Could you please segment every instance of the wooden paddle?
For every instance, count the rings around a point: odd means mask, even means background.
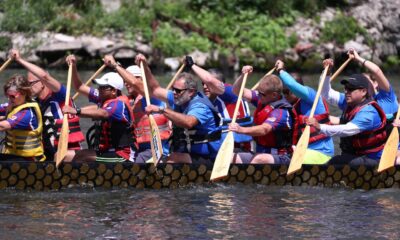
[[[12,58],[9,58],[0,68],[0,72],[1,72],[12,62]]]
[[[149,114],[149,118],[151,135],[151,140],[150,142],[151,146],[151,150],[153,159],[153,163],[155,167],[156,167],[158,163],[162,156],[163,152],[163,151],[160,134],[158,126],[152,114]],[[148,107],[151,103],[148,89],[146,76],[144,71],[143,62],[141,62],[140,65],[143,82],[144,93],[145,93],[146,104]]]
[[[214,181],[227,176],[232,158],[233,158],[234,142],[233,132],[229,130],[219,150],[214,163],[210,179],[210,181]],[[231,122],[235,124],[238,113],[239,108],[242,98],[244,90],[248,75],[247,72],[244,76],[242,84],[239,93],[234,112]]]
[[[289,175],[301,169],[309,142],[310,134],[310,127],[311,126],[307,125],[300,138],[293,153],[292,157],[287,174]],[[310,112],[309,118],[312,118],[316,109],[317,104],[319,100],[324,82],[329,68],[329,66],[326,66],[320,78],[320,82],[319,83],[317,92],[311,109]]]
[[[63,114],[63,119],[62,126],[59,139],[58,144],[56,155],[56,167],[58,167],[65,157],[67,153],[69,135],[69,131],[68,114]],[[68,74],[67,85],[65,102],[65,106],[69,106],[70,100],[70,95],[72,76],[72,65],[69,65]]]
[[[385,145],[381,156],[380,161],[377,172],[379,173],[385,170],[394,166],[397,154],[398,147],[399,141],[399,134],[398,127],[394,127],[392,130],[390,135]],[[400,106],[399,106],[395,119],[396,120],[398,120],[400,116]]]
[[[91,77],[87,80],[85,84],[86,86],[90,85],[93,80],[103,71],[106,66],[106,65],[103,64]],[[80,93],[78,91],[77,94],[76,92],[72,98],[74,101],[77,98]]]
[[[273,68],[268,72],[260,79],[262,79],[267,76],[272,74],[275,70],[276,68],[275,67]],[[260,81],[256,83],[251,89],[252,90],[256,90],[256,89],[259,85],[259,83]]]
[[[183,70],[185,66],[185,64],[182,64],[181,66],[176,73],[172,79],[167,86],[167,88],[165,89],[169,90],[171,88],[177,77]]]
[[[350,58],[348,58],[332,76],[331,75],[330,81],[333,81],[344,69],[349,63],[352,59]]]

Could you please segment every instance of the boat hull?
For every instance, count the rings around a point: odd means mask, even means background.
[[[36,163],[30,162],[2,162],[0,164],[0,189],[39,190],[55,190],[74,187],[99,187],[108,188],[117,187],[124,188],[131,187],[140,189],[145,188],[159,189],[164,188],[176,188],[190,185],[209,184],[212,167],[202,164],[159,164],[156,169],[152,164],[137,164],[129,162],[121,163],[64,163],[57,170],[53,162]],[[394,167],[378,174],[375,167],[358,166],[352,167],[348,165],[337,166],[331,165],[303,165],[302,169],[291,175],[287,175],[288,165],[234,165],[230,166],[229,175],[219,181],[231,184],[240,183],[247,184],[278,185],[340,187],[345,187],[369,190],[377,188],[385,188],[398,187],[400,183],[400,167]]]

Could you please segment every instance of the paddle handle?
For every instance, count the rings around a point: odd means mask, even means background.
[[[236,123],[236,121],[238,113],[239,107],[241,103],[242,98],[244,90],[248,75],[248,73],[245,73],[243,79],[240,90],[238,96],[238,98],[236,103],[234,112],[231,123]]]
[[[72,65],[73,64],[69,65],[68,71],[67,86],[66,93],[65,106],[69,106],[70,104],[70,94],[71,90],[72,74]],[[65,117],[65,114],[64,115]]]
[[[332,76],[331,75],[330,81],[333,81],[344,69],[349,63],[352,59],[350,58],[348,58]]]
[[[262,79],[267,76],[272,74],[275,70],[276,68],[275,67],[273,68],[262,77]],[[250,89],[253,90],[257,89],[257,88],[259,85],[260,81],[259,81]]]
[[[326,66],[320,78],[320,79],[317,92],[311,109],[310,112],[309,118],[312,118],[314,115],[316,109],[317,103],[318,105],[319,98],[321,94],[323,85],[328,72],[329,66]]]
[[[87,80],[85,84],[86,86],[90,85],[93,80],[105,69],[106,65],[103,64],[91,77]],[[78,97],[80,93],[78,91],[77,94],[76,92],[72,98],[74,100]]]
[[[140,63],[141,74],[143,81],[143,85],[145,96],[146,101],[146,105],[149,106],[150,104],[149,90],[148,89],[147,80],[144,69],[143,62],[142,60]]]
[[[12,62],[12,58],[10,58],[1,66],[0,71],[1,72]]]
[[[183,70],[185,66],[185,64],[182,64],[181,66],[176,73],[172,79],[167,86],[167,88],[165,89],[169,90],[171,88],[177,77]]]

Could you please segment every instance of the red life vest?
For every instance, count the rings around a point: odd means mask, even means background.
[[[79,123],[80,118],[78,116],[74,115],[68,114],[69,133],[68,142],[68,149],[73,150],[79,150],[80,148],[76,149],[79,144],[77,144],[85,140],[84,136],[80,128],[80,121]],[[55,119],[55,126],[57,130],[56,140],[55,138],[54,142],[55,148],[57,148],[59,138],[62,126],[63,119]]]
[[[306,126],[306,120],[307,120],[309,116],[303,115],[301,114],[300,103],[301,99],[297,99],[299,100],[292,106],[295,110],[296,119],[294,127],[293,138],[293,144],[297,144],[298,141],[304,130]],[[324,98],[322,100],[324,105],[325,111],[324,113],[314,115],[314,118],[321,124],[331,124],[329,118],[329,111],[327,103]],[[327,138],[328,138],[328,136],[318,131],[317,131],[315,127],[310,127],[310,136],[309,143],[313,143],[320,140]]]
[[[277,149],[278,154],[284,154],[292,152],[292,129],[281,129],[269,132],[267,135],[263,136],[253,137],[256,143],[264,147]],[[274,109],[287,109],[292,117],[293,117],[291,106],[285,99],[283,99],[276,101],[263,107],[259,101],[257,108],[254,113],[254,121],[255,125],[259,125],[263,124],[270,115]]]
[[[150,124],[148,116],[143,110],[143,96],[137,96],[132,106],[133,110],[133,114],[134,118],[133,124],[134,128],[134,135],[138,144],[145,143],[150,143],[151,139]],[[167,140],[171,136],[172,130],[171,122],[162,114],[152,114],[155,120],[159,129],[160,133],[161,140]]]
[[[101,132],[99,138],[99,152],[113,151],[124,148],[129,149],[134,143],[134,139],[132,133],[132,126],[130,123],[112,122],[104,119],[101,123]],[[129,100],[126,96],[118,96],[117,98],[106,100],[103,104],[103,108],[106,108],[110,103],[115,102],[119,100],[124,102],[124,103],[128,109],[130,116],[131,120],[133,120],[132,108],[130,107]]]
[[[386,122],[386,116],[381,107],[374,101],[368,100],[364,102],[353,108],[347,107],[340,119],[340,123],[343,124],[350,122],[361,109],[369,105],[371,105],[377,110],[382,121],[381,125],[376,129],[367,131],[363,131],[353,136],[341,138],[340,146],[342,150],[342,152],[352,154],[360,155],[364,155],[382,150],[387,139],[386,130],[385,132]]]

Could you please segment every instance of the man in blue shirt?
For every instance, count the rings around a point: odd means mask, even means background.
[[[329,77],[325,79],[325,85],[321,94],[331,103],[335,103],[339,108],[343,110],[339,125],[333,125],[319,124],[314,117],[308,120],[308,124],[312,126],[329,136],[337,136],[341,137],[341,141],[340,146],[342,150],[342,154],[334,157],[329,162],[333,164],[345,164],[358,165],[363,164],[372,166],[377,164],[382,152],[386,139],[386,133],[385,129],[386,123],[386,117],[382,109],[376,102],[372,100],[368,92],[369,82],[367,78],[362,74],[354,74],[349,77],[341,81],[345,89],[345,94],[334,91],[330,87]],[[328,64],[333,65],[333,61],[324,61],[324,64]]]
[[[143,55],[139,54],[136,58],[136,64],[143,62],[145,74],[150,89],[153,96],[168,103],[169,108],[165,108],[153,105],[147,106],[146,113],[161,113],[170,120],[174,125],[172,150],[174,151],[167,161],[180,162],[191,162],[190,155],[192,158],[193,162],[202,162],[209,163],[209,160],[213,161],[217,154],[221,144],[220,138],[221,136],[221,130],[220,125],[221,119],[217,111],[207,97],[197,91],[197,82],[189,73],[183,73],[178,76],[172,87],[172,91],[161,87],[152,74]]]

